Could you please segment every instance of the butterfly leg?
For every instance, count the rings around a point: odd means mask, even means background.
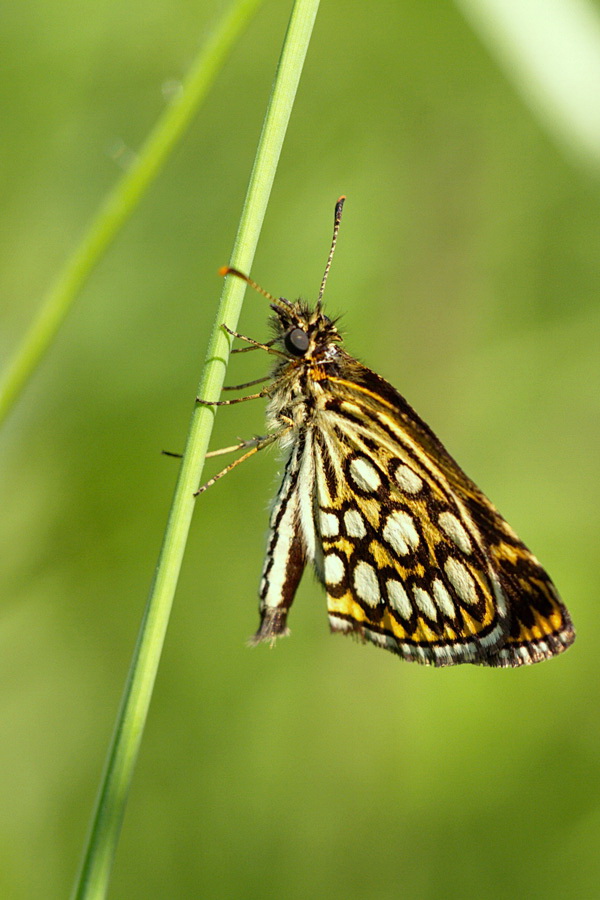
[[[271,383],[270,385],[259,392],[230,400],[209,401],[197,397],[196,402],[200,405],[212,407],[231,405],[250,400],[262,398],[268,396],[272,390],[273,384]]]
[[[266,440],[270,436],[264,436],[262,437],[257,437],[239,442],[238,444],[212,451],[206,453],[206,458],[209,458],[218,456],[256,445],[256,444]]]
[[[264,382],[271,379],[272,376],[268,375],[245,383],[234,385],[224,386],[223,389],[225,391],[231,391],[244,389]]]
[[[197,496],[205,491],[217,481],[251,456],[268,446],[280,438],[285,433],[289,430],[289,426],[276,432],[263,438],[256,439],[251,442],[245,442],[239,445],[240,448],[249,443],[253,444],[250,450],[235,460],[201,486],[193,495]],[[211,455],[216,455],[238,448],[226,448],[221,451],[216,451]]]
[[[255,340],[235,331],[234,331],[224,324],[222,324],[222,328],[230,335],[235,338],[237,338],[251,345],[257,349],[262,349],[271,354],[280,356],[285,359],[289,358],[283,352],[276,350],[272,347],[273,341],[266,343],[262,343]]]
[[[250,352],[259,349],[263,349],[263,347],[271,348],[278,338],[274,338],[260,346],[253,345],[245,347],[239,348],[234,348],[231,350],[231,354],[237,354]]]
[[[235,445],[208,452],[206,453],[205,458],[209,458],[222,455],[252,446],[262,441],[266,440],[266,437],[256,437],[251,439],[242,441]],[[161,453],[166,456],[181,459],[183,458],[183,453],[162,450]]]

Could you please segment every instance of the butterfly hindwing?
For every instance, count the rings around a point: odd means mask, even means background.
[[[287,615],[307,561],[307,548],[300,522],[300,508],[301,494],[299,487],[304,440],[300,439],[292,447],[287,460],[281,485],[271,511],[269,535],[259,594],[260,627],[250,643],[272,642],[278,637],[288,635]]]
[[[329,620],[333,630],[354,633],[409,659],[441,665],[476,661],[502,643],[509,627],[503,600],[489,563],[473,537],[460,522],[460,513],[405,457],[394,455],[389,445],[379,444],[377,451],[367,446],[353,422],[346,431],[342,414],[334,425],[335,441],[324,436],[330,433],[327,427],[322,428],[316,459],[319,509],[317,526],[323,546],[323,579],[327,587]],[[323,457],[335,466],[339,492],[336,497],[330,496]],[[395,454],[402,453],[402,448],[395,446]]]

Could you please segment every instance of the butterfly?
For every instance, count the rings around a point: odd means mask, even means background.
[[[267,549],[260,587],[260,626],[251,643],[270,642],[288,633],[287,617],[304,569],[311,562],[326,591],[330,630],[350,634],[395,653],[406,660],[437,666],[471,663],[494,667],[513,667],[545,660],[569,648],[575,636],[570,617],[546,571],[478,487],[469,479],[425,422],[389,383],[346,352],[336,322],[323,313],[322,299],[335,248],[345,197],[340,197],[335,206],[333,239],[315,308],[303,302],[274,297],[238,270],[224,267],[220,273],[241,278],[271,302],[274,338],[264,344],[230,331],[250,345],[233,353],[260,348],[277,358],[267,386],[257,393],[213,405],[222,405],[265,396],[269,434],[212,454],[240,448],[251,448],[204,485],[199,494],[243,460],[274,442],[286,453],[283,477],[271,511]]]

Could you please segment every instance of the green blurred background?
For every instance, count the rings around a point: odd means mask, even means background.
[[[258,622],[256,606],[269,503],[277,484],[278,454],[267,451],[220,483],[199,501],[110,888],[112,898],[230,897],[437,898],[598,897],[600,873],[599,681],[593,610],[598,601],[599,288],[600,194],[597,181],[559,150],[453,4],[411,1],[352,4],[331,0],[322,4],[252,274],[269,290],[290,297],[316,295],[329,245],[334,199],[349,196],[326,299],[331,313],[342,313],[348,349],[397,385],[546,565],[571,609],[579,635],[574,648],[557,660],[523,670],[425,669],[328,633],[324,593],[307,574],[290,616],[293,635],[272,650],[244,646]],[[0,896],[14,898],[65,897],[74,881],[109,739],[166,520],[178,464],[159,453],[182,448],[221,284],[215,271],[228,260],[290,5],[269,0],[236,47],[194,125],[97,271],[4,429],[1,442],[0,801]],[[220,3],[96,0],[90,3],[37,1],[3,6],[1,353],[8,356],[119,170],[118,147],[137,149],[163,107],[162,87],[182,77]],[[218,415],[213,447],[264,431],[264,408],[249,403]],[[267,335],[264,300],[248,295],[239,327],[259,339]],[[255,354],[232,359],[228,383],[259,377],[267,361]]]

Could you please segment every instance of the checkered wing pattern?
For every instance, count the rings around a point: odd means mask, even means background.
[[[484,495],[464,473],[429,428],[394,388],[366,367],[347,356],[339,374],[333,375],[325,369],[311,371],[311,391],[322,399],[311,426],[301,429],[289,455],[283,482],[272,512],[270,537],[261,590],[261,627],[254,640],[272,639],[286,632],[287,614],[306,562],[312,561],[326,589],[331,630],[351,634],[413,661],[440,666],[469,662],[497,667],[519,666],[547,659],[567,648],[575,637],[569,616],[546,572]]]
[[[515,666],[548,658],[566,648],[574,637],[570,618],[547,574],[493,506],[462,471],[428,427],[386,381],[353,361],[350,379],[337,377],[323,379],[328,396],[321,428],[315,432],[315,505],[322,556],[320,568],[327,590],[331,629],[354,634],[411,660],[440,666],[470,661],[491,666]]]

